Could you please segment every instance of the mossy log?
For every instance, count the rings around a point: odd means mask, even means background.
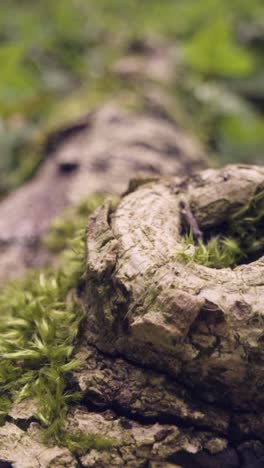
[[[185,247],[184,233],[188,227],[193,231],[194,244],[186,248],[195,249],[202,237],[205,246],[210,236],[228,235],[229,220],[246,215],[253,224],[257,221],[259,232],[253,231],[259,241],[263,236],[263,209],[264,169],[259,167],[229,166],[220,170],[209,170],[187,178],[169,178],[143,183],[134,183],[114,208],[108,200],[90,217],[87,229],[86,254],[86,288],[82,282],[77,294],[88,316],[82,331],[82,342],[77,356],[82,366],[73,374],[82,398],[67,416],[66,431],[109,439],[110,446],[102,450],[85,448],[78,452],[58,447],[46,447],[41,438],[41,429],[34,419],[34,409],[26,404],[11,409],[8,422],[0,429],[0,466],[7,468],[85,467],[106,468],[120,466],[150,468],[166,467],[199,468],[261,468],[264,464],[263,338],[264,260],[262,250],[231,268],[210,268],[184,258],[180,254]],[[261,201],[253,208],[258,211],[250,219],[247,208],[256,199]]]
[[[220,170],[208,170],[189,178],[168,178],[131,188],[115,208],[108,201],[91,216],[87,230],[86,276],[87,288],[84,304],[87,314],[85,337],[89,350],[88,367],[78,375],[79,383],[87,399],[94,405],[105,409],[110,407],[122,415],[142,423],[175,424],[181,434],[191,428],[193,441],[198,443],[194,452],[203,458],[203,451],[208,451],[207,444],[200,435],[201,430],[221,440],[221,444],[213,452],[221,458],[201,461],[180,443],[164,460],[183,466],[262,466],[264,434],[264,364],[263,343],[264,263],[263,250],[259,252],[259,258],[249,259],[232,268],[209,268],[193,261],[183,262],[179,253],[183,247],[183,229],[190,220],[190,229],[197,227],[204,239],[222,232],[226,235],[229,222],[239,213],[243,216],[244,208],[264,190],[264,168],[248,166],[228,166]],[[252,454],[259,443],[259,455],[253,459],[237,455],[244,441]],[[94,346],[101,354],[101,365],[96,364]],[[259,217],[263,217],[263,198]],[[237,462],[230,454],[236,452]]]
[[[39,425],[35,422],[31,422],[35,411],[30,402],[22,402],[10,411],[10,421],[0,428],[0,466],[4,468],[62,468],[66,467],[73,468],[104,468],[122,466],[133,468],[181,467],[186,468],[238,468],[263,467],[264,445],[264,416],[259,414],[231,412],[225,408],[203,402],[201,398],[182,384],[162,373],[133,364],[122,358],[116,358],[97,351],[95,347],[85,345],[80,350],[78,358],[82,364],[81,368],[75,375],[82,397],[82,406],[76,408],[68,415],[66,429],[72,433],[92,434],[96,437],[106,437],[112,445],[106,450],[83,450],[83,453],[71,453],[68,449],[44,446]]]
[[[158,177],[163,174],[173,175],[178,174],[189,174],[198,169],[207,167],[208,162],[203,150],[198,142],[172,121],[167,118],[147,113],[136,113],[128,112],[121,108],[108,104],[65,127],[49,135],[45,144],[46,158],[34,178],[2,201],[0,205],[0,249],[1,261],[0,280],[21,275],[29,268],[41,266],[51,259],[48,253],[41,244],[41,238],[49,229],[54,219],[61,214],[66,207],[78,204],[83,198],[95,193],[121,194],[126,188],[130,177]]]

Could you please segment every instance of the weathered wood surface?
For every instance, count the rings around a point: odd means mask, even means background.
[[[188,177],[179,177],[188,167],[175,166],[177,160],[168,158],[168,164],[172,163],[170,176],[158,180],[157,173],[149,183],[137,178],[114,209],[108,201],[91,216],[87,230],[86,270],[87,288],[81,299],[87,319],[78,356],[81,363],[80,370],[75,372],[75,379],[81,393],[80,405],[72,408],[65,427],[70,431],[87,432],[112,439],[112,449],[102,451],[92,450],[81,456],[60,447],[46,447],[34,415],[36,409],[31,401],[20,404],[11,409],[8,422],[0,428],[0,468],[94,467],[103,468],[120,466],[149,468],[168,467],[198,468],[202,467],[261,468],[264,464],[263,359],[263,320],[264,286],[263,277],[264,261],[262,257],[251,263],[231,269],[214,269],[192,263],[183,264],[177,254],[182,245],[181,235],[183,206],[187,217],[193,216],[198,233],[221,225],[230,215],[264,187],[264,169],[259,167],[229,166],[218,171],[213,169]],[[36,179],[24,189],[26,194],[17,209],[17,232],[15,228],[15,208],[8,227],[11,242],[3,241],[4,249],[11,248],[17,233],[23,241],[41,237],[56,214],[66,205],[78,201],[85,191],[83,163],[62,154],[47,162],[46,173],[32,206],[27,208]],[[49,188],[51,167],[62,178],[58,185],[58,206],[50,209],[42,224],[34,223],[35,201],[42,201],[41,210],[49,204],[43,190]],[[29,212],[28,232],[22,222],[20,234],[18,229],[22,206]],[[16,193],[4,202],[3,214],[7,209]],[[75,176],[83,179],[77,186]],[[33,255],[31,242],[26,246]]]
[[[0,279],[19,275],[29,267],[43,265],[48,258],[48,253],[39,246],[40,237],[47,231],[55,217],[61,214],[65,207],[77,203],[83,198],[94,192],[121,194],[127,187],[130,177],[156,177],[163,174],[175,175],[189,173],[206,166],[207,160],[199,144],[174,123],[157,115],[130,113],[110,104],[49,136],[46,145],[47,158],[34,178],[0,203],[0,250],[1,260]]]
[[[141,184],[135,183],[114,209],[108,201],[91,216],[87,230],[86,272],[87,286],[80,299],[87,315],[78,357],[81,363],[80,369],[75,372],[75,381],[81,393],[81,405],[73,407],[67,418],[66,428],[70,431],[87,432],[112,439],[112,449],[103,451],[91,450],[81,456],[59,447],[46,447],[41,437],[40,429],[34,417],[35,409],[31,402],[24,402],[11,409],[8,422],[0,429],[0,464],[3,468],[76,467],[170,467],[197,468],[224,467],[261,468],[264,462],[263,359],[263,308],[264,290],[263,273],[264,263],[262,257],[251,263],[231,269],[215,269],[192,263],[183,264],[176,253],[182,246],[181,227],[182,205],[188,215],[193,217],[201,231],[219,226],[235,210],[264,188],[264,169],[259,167],[229,166],[221,170],[209,170],[188,178],[171,177]]]
[[[228,166],[220,171],[208,170],[194,177],[184,179],[170,178],[144,184],[125,195],[114,209],[106,202],[90,219],[87,231],[87,295],[84,303],[87,313],[85,336],[86,344],[81,353],[84,368],[76,376],[86,403],[104,415],[109,408],[123,418],[149,428],[160,424],[168,435],[143,457],[142,466],[223,467],[261,467],[264,462],[264,431],[263,388],[264,368],[262,342],[263,338],[264,262],[262,257],[251,263],[234,268],[214,269],[192,263],[183,265],[176,253],[182,247],[180,206],[182,202],[190,207],[201,230],[218,226],[254,195],[264,189],[264,169],[259,167]],[[91,454],[84,458],[89,466],[125,465],[124,445],[122,441],[120,459],[110,455]],[[140,466],[138,457],[141,452],[138,446],[127,466]],[[173,442],[169,449],[167,445],[172,436]]]
[[[201,229],[217,226],[225,222],[231,214],[264,188],[264,169],[258,167],[228,166],[221,170],[208,170],[189,180],[171,179],[146,184],[124,197],[111,214],[111,207],[106,203],[91,217],[88,228],[87,241],[88,318],[87,339],[103,351],[120,354],[141,365],[152,367],[178,378],[189,386],[199,388],[205,400],[228,403],[233,407],[257,409],[264,401],[262,389],[264,374],[262,342],[263,338],[264,264],[263,257],[252,263],[232,268],[215,269],[192,263],[183,263],[176,254],[182,248],[180,204],[183,200],[190,206]]]
[[[3,468],[76,467],[97,467],[101,468],[122,466],[135,467],[169,467],[198,468],[203,467],[262,468],[264,457],[264,415],[247,412],[232,412],[227,408],[204,402],[202,396],[163,373],[135,365],[122,358],[114,358],[100,352],[93,346],[88,346],[84,343],[78,354],[82,367],[75,375],[82,397],[82,406],[74,409],[68,416],[67,429],[74,432],[92,433],[112,439],[112,449],[100,452],[93,450],[82,456],[72,455],[67,449],[44,446],[37,422],[32,422],[35,407],[26,402],[13,409],[10,414],[11,421],[0,429],[0,464]]]

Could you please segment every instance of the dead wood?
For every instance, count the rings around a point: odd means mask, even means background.
[[[177,254],[182,247],[182,202],[189,206],[201,232],[220,230],[230,217],[264,189],[264,172],[262,168],[245,166],[228,166],[221,170],[208,170],[196,176],[185,179],[168,178],[142,185],[123,197],[115,210],[107,202],[91,217],[87,231],[87,293],[85,304],[87,313],[86,346],[81,353],[84,367],[76,376],[86,403],[99,411],[105,411],[110,408],[120,416],[144,426],[160,424],[165,428],[177,428],[179,438],[174,439],[172,451],[167,451],[166,437],[154,457],[152,449],[144,459],[156,466],[208,467],[213,466],[262,466],[264,437],[263,388],[264,371],[262,346],[264,285],[263,280],[263,257],[234,268],[209,268],[194,262],[184,263]],[[89,466],[104,466],[112,460],[95,454],[86,457]],[[204,435],[218,441],[216,446],[205,441]],[[192,447],[184,445],[185,436]],[[162,459],[168,465],[159,465]]]
[[[27,268],[41,265],[47,261],[48,253],[38,245],[42,235],[47,231],[55,217],[61,214],[66,206],[77,204],[81,199],[95,192],[121,194],[126,188],[131,177],[146,177],[155,178],[163,174],[173,175],[190,173],[206,165],[206,159],[198,143],[175,124],[158,116],[153,116],[146,114],[132,114],[112,105],[108,105],[90,114],[69,126],[51,134],[48,138],[46,144],[47,159],[33,179],[0,203],[0,245],[1,265],[0,278],[12,277],[21,274]]]

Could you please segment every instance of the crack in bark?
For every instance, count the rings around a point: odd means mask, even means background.
[[[242,432],[247,420],[255,421],[255,434],[262,440],[264,432],[264,418],[260,419],[258,413],[236,411],[230,408],[204,402],[198,395],[177,381],[164,374],[128,361],[121,356],[113,356],[99,351],[92,345],[80,352],[79,358],[82,363],[82,370],[75,375],[81,389],[84,400],[90,404],[89,408],[104,410],[111,407],[118,415],[133,419],[144,424],[159,422],[161,424],[175,424],[180,427],[192,427],[209,431],[213,433],[227,437],[229,441],[234,440],[238,443],[251,436]],[[157,401],[148,401],[148,395],[152,392],[157,395]],[[234,427],[236,423],[236,437],[231,437]],[[194,418],[195,411],[200,412],[200,418]],[[218,428],[214,425],[218,419]],[[122,390],[125,384],[127,391]],[[157,381],[162,390],[157,387]],[[163,405],[167,400],[167,406]]]

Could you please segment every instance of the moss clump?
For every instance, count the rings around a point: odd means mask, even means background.
[[[196,244],[192,233],[187,234],[184,238],[183,249],[177,252],[177,256],[185,262],[193,261],[204,266],[215,268],[225,268],[229,267],[233,268],[242,263],[248,263],[255,260],[264,254],[264,189],[256,194],[249,200],[248,204],[233,213],[227,223],[223,227],[223,233],[212,237],[206,242],[198,240]]]
[[[264,254],[264,190],[262,190],[253,196],[248,203],[232,215],[228,228],[232,235],[238,242],[246,262],[254,260],[258,258]]]
[[[78,456],[84,455],[87,451],[91,449],[95,449],[99,451],[108,450],[112,447],[113,441],[107,438],[100,436],[96,434],[88,433],[74,432],[76,433],[68,432],[64,432],[64,445],[73,453]]]
[[[67,209],[65,213],[54,221],[50,230],[43,241],[44,245],[49,248],[52,252],[57,253],[61,252],[62,250],[66,248],[69,242],[76,234],[78,232],[84,228],[87,222],[88,217],[104,200],[107,194],[91,194],[88,198],[83,200],[75,207]]]
[[[235,240],[231,238],[212,237],[206,245],[201,239],[195,244],[192,233],[188,234],[190,235],[185,236],[183,249],[177,253],[177,257],[186,263],[191,261],[212,268],[219,268],[230,267],[236,265],[242,254],[239,246]]]
[[[69,403],[77,398],[76,392],[71,389],[66,390],[69,386],[71,372],[78,364],[73,356],[78,334],[79,326],[83,315],[73,294],[69,294],[83,272],[81,259],[74,255],[71,263],[67,261],[67,275],[63,267],[54,273],[50,271],[32,274],[19,284],[11,284],[1,291],[0,298],[1,315],[0,320],[0,407],[2,422],[13,401],[28,397],[36,399],[38,403],[38,409],[37,418],[47,427],[62,421]]]
[[[33,272],[25,279],[18,283],[12,283],[6,286],[0,292],[0,423],[3,424],[13,403],[25,398],[33,398],[37,403],[38,409],[35,416],[43,426],[45,438],[58,444],[73,447],[75,451],[98,446],[107,447],[106,441],[94,435],[68,435],[64,428],[64,420],[70,406],[79,401],[79,394],[76,390],[72,376],[72,372],[79,364],[74,355],[78,340],[79,327],[84,317],[75,292],[76,288],[81,281],[84,270],[83,260],[84,256],[84,229],[81,234],[69,243],[65,234],[60,248],[67,243],[68,247],[61,255],[60,268],[55,272],[50,269],[39,272]],[[71,237],[75,235],[75,230],[87,221],[87,215],[96,205],[94,196],[89,200],[83,203],[76,209],[76,218],[72,215]],[[98,196],[97,204],[103,199]]]

